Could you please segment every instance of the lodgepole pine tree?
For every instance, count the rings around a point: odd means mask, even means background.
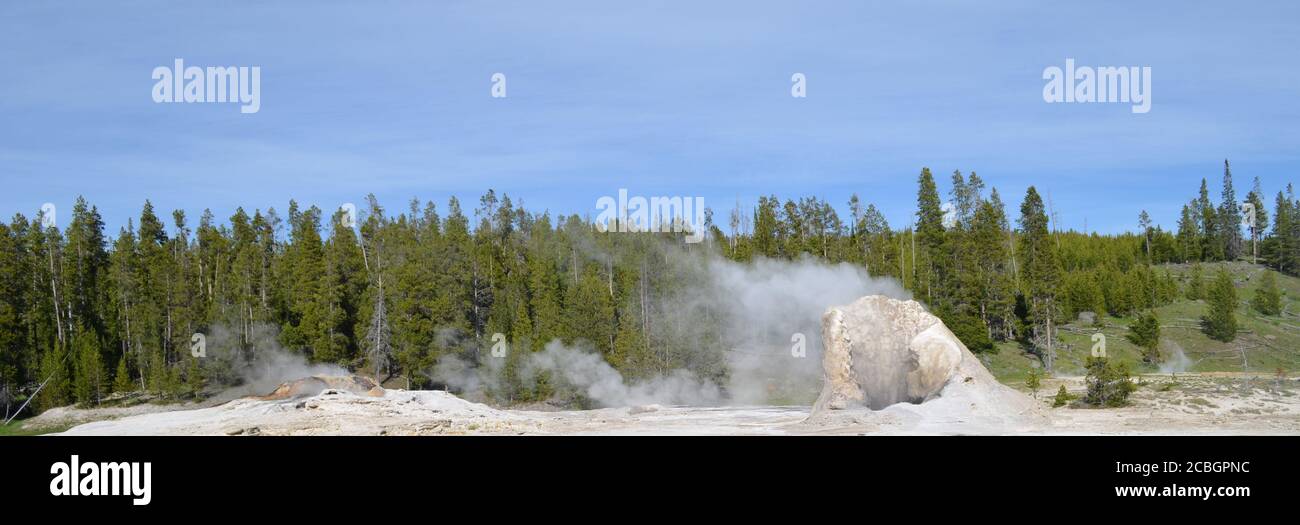
[[[1229,261],[1235,261],[1241,254],[1242,243],[1241,226],[1242,222],[1241,203],[1237,202],[1230,167],[1227,159],[1224,160],[1224,169],[1222,199],[1217,219],[1220,240],[1222,244],[1222,253],[1224,258]]]
[[[918,178],[918,187],[915,239],[919,244],[920,260],[914,268],[916,272],[912,288],[922,295],[932,308],[936,307],[938,287],[942,286],[943,265],[944,257],[943,249],[944,239],[943,212],[939,195],[932,174],[928,168],[923,168]]]
[[[1036,349],[1040,351],[1048,372],[1052,372],[1055,358],[1054,335],[1054,318],[1057,314],[1056,291],[1059,285],[1059,271],[1056,258],[1055,244],[1050,238],[1047,218],[1041,198],[1034,187],[1030,186],[1021,207],[1020,227],[1022,233],[1020,241],[1020,258],[1023,270],[1023,292],[1029,307],[1029,317],[1033,332],[1031,340]]]
[[[1281,295],[1274,272],[1264,269],[1259,283],[1251,302],[1251,306],[1262,315],[1271,316],[1275,316],[1281,313]]]
[[[1219,269],[1208,291],[1208,300],[1209,312],[1202,318],[1203,330],[1208,336],[1219,341],[1228,342],[1235,338],[1238,327],[1235,312],[1237,304],[1237,293],[1231,276],[1225,269]]]

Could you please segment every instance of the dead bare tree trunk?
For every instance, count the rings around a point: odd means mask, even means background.
[[[51,297],[55,313],[55,321],[58,341],[61,343],[66,343],[60,306],[58,296],[57,275],[54,263],[54,253],[53,242],[47,248],[49,264],[51,293]]]

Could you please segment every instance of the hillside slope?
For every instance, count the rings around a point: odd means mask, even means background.
[[[1161,325],[1161,365],[1143,364],[1139,349],[1125,338],[1134,317],[1107,317],[1101,332],[1106,335],[1107,353],[1113,359],[1128,361],[1136,373],[1219,372],[1247,372],[1253,375],[1272,377],[1281,372],[1290,376],[1300,370],[1300,278],[1278,274],[1278,283],[1283,295],[1283,313],[1274,317],[1262,316],[1249,306],[1265,267],[1245,262],[1201,264],[1207,283],[1220,268],[1226,268],[1232,276],[1237,289],[1239,304],[1236,312],[1240,330],[1234,341],[1225,343],[1211,339],[1201,331],[1199,319],[1208,311],[1205,300],[1190,301],[1184,297],[1154,310]],[[1091,335],[1099,330],[1088,323],[1075,322],[1061,326],[1056,374],[1061,376],[1082,375],[1092,346]],[[1001,343],[997,354],[984,356],[985,363],[1000,381],[1011,384],[1023,383],[1027,372],[1038,360],[1025,353],[1018,343]],[[1184,287],[1189,280],[1191,264],[1157,266],[1156,272],[1171,272]]]

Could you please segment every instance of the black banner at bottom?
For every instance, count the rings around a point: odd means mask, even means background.
[[[432,506],[526,513],[544,503],[549,510],[604,500],[614,504],[634,502],[646,512],[666,513],[707,497],[724,506],[797,508],[815,500],[931,505],[970,504],[985,508],[992,502],[1012,504],[997,513],[1078,509],[1085,513],[1097,505],[1197,513],[1210,509],[1285,507],[1295,499],[1296,437],[1075,437],[654,437],[17,437],[0,440],[4,464],[0,478],[0,497],[10,515],[37,508],[102,516],[183,512],[207,509],[220,514],[271,508],[306,516],[330,516],[342,510],[429,513]]]

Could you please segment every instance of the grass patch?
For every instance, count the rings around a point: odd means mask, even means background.
[[[0,422],[0,437],[7,436],[22,436],[39,435],[62,432],[67,430],[75,425],[72,424],[46,427],[32,428],[23,428],[24,421],[20,420],[16,420],[6,425]]]

